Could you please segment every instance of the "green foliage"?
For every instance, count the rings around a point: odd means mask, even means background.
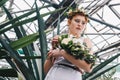
[[[96,75],[92,77],[88,80],[92,80],[100,76],[114,68],[119,65],[120,65],[120,64],[115,64],[117,65],[114,65],[104,70],[103,71],[96,74],[94,74]],[[111,74],[111,76],[112,76],[112,75]]]
[[[106,60],[98,65],[94,67],[91,73],[87,73],[84,75],[83,76],[83,80],[84,80],[88,79],[91,80],[96,78],[100,76],[106,72],[107,72],[112,69],[119,65],[120,64],[117,64],[107,68],[108,69],[101,71],[101,70],[102,69],[107,65],[120,56],[120,54],[118,54]],[[99,72],[100,71],[102,72],[98,73],[96,72]],[[94,76],[93,77],[93,75],[94,75]],[[91,79],[89,79],[89,78],[90,78]]]
[[[39,36],[39,33],[36,33],[29,35],[19,39],[10,43],[10,44],[12,47],[12,48],[16,50],[20,48],[24,47],[33,42],[37,40]]]
[[[8,0],[0,0],[0,7],[4,5]]]
[[[120,56],[120,54],[118,54],[106,60],[98,65],[93,69],[91,73],[85,74],[83,77],[84,80],[89,77],[96,73],[97,72],[110,63],[118,57]]]
[[[1,34],[11,29],[25,24],[31,22],[35,21],[37,18],[37,16],[32,17],[24,20],[22,20],[13,24],[13,25],[6,28],[7,27],[3,27],[4,26],[6,26],[14,22],[15,20],[20,20],[22,17],[26,17],[30,14],[25,14],[27,15],[24,15],[9,21],[10,22],[5,23],[1,25],[0,24],[0,28],[2,25],[2,27],[4,28],[0,29],[0,34]],[[61,9],[60,9],[53,11],[47,13],[41,14],[41,17],[47,16],[48,15],[59,11],[63,9],[65,8],[63,8]],[[31,11],[31,13],[32,13],[32,12]],[[19,19],[19,18],[20,18],[20,19]]]
[[[116,79],[112,77],[114,76],[115,73],[116,73],[116,68],[114,68],[100,76],[98,78],[96,78],[96,80],[118,80],[118,79]],[[120,79],[119,80],[120,80]]]
[[[1,49],[0,47],[0,57],[1,59],[5,57],[2,56],[8,57],[10,58],[6,58],[7,62],[11,65],[12,68],[19,72],[20,71],[23,75],[26,80],[40,80],[39,77],[39,73],[37,72],[38,70],[36,66],[34,65],[36,65],[35,60],[32,60],[33,62],[32,61],[31,63],[31,59],[35,59],[34,54],[33,56],[33,51],[30,47],[30,44],[37,40],[38,39],[40,39],[41,47],[42,58],[43,62],[42,61],[42,66],[44,61],[43,58],[47,51],[47,47],[45,47],[46,42],[44,41],[46,41],[45,36],[47,32],[51,31],[52,30],[47,30],[45,31],[42,27],[46,26],[42,24],[44,24],[44,20],[43,22],[42,19],[43,17],[59,11],[65,8],[58,9],[47,13],[41,14],[39,13],[40,9],[48,7],[50,7],[50,5],[49,5],[39,8],[36,6],[36,9],[34,9],[29,12],[25,13],[22,15],[15,18],[12,17],[8,9],[1,5],[6,2],[4,1],[8,1],[6,0],[2,1],[0,4],[3,8],[7,15],[7,18],[9,18],[9,21],[4,23],[1,23],[0,26],[0,34],[1,40],[0,38],[0,43],[2,47]],[[24,36],[23,38],[23,35],[19,32],[21,32],[19,28],[17,27],[23,27],[22,25],[35,21],[36,19],[38,22],[39,32]],[[14,41],[10,41],[8,37],[4,35],[4,33],[10,30],[11,29],[15,29],[15,32],[18,38],[18,40]],[[24,59],[23,61],[17,51],[14,51],[19,49],[19,48],[23,48],[23,52],[25,55],[26,61],[27,59],[27,64],[24,63]],[[37,13],[37,15],[32,17],[26,18],[27,17],[32,15],[33,13]],[[1,36],[2,33],[5,37],[7,39],[4,41]],[[11,59],[11,58],[15,60],[13,62]],[[32,63],[31,64],[31,65],[28,64]],[[29,56],[32,55],[31,57]],[[24,33],[23,31],[22,33]],[[32,72],[33,71],[35,72]],[[35,75],[37,76],[34,76]]]
[[[65,8],[61,8],[47,13],[41,14],[38,12],[43,8],[47,8],[51,6],[52,5],[49,5],[38,8],[36,3],[36,8],[28,12],[27,12],[20,16],[15,17],[17,18],[12,18],[11,14],[10,14],[8,9],[3,6],[8,0],[0,0],[0,7],[2,6],[4,10],[5,10],[7,15],[10,20],[9,21],[4,23],[0,23],[0,54],[0,58],[3,58],[3,56],[9,57],[13,59],[14,60],[8,59],[6,59],[13,69],[17,71],[18,72],[20,71],[27,80],[37,80],[37,77],[34,76],[34,74],[37,75],[37,73],[35,73],[31,72],[31,68],[30,66],[25,64],[16,50],[18,50],[20,48],[27,47],[25,48],[29,51],[27,52],[29,55],[24,57],[31,62],[30,58],[34,58],[33,53],[32,51],[30,54],[31,48],[27,46],[29,45],[38,39],[39,39],[40,43],[41,50],[42,56],[42,66],[43,66],[44,58],[47,51],[46,46],[46,33],[48,33],[44,30],[45,24],[43,18],[44,17],[53,13],[63,10]],[[38,24],[39,32],[24,36],[23,38],[23,36],[17,40],[15,41],[10,41],[8,40],[4,41],[4,40],[1,36],[2,34],[3,36],[5,32],[9,31],[9,30],[17,27],[18,28],[19,26],[22,27],[22,25],[35,21],[36,19],[38,22]],[[89,78],[89,80],[92,80],[97,78],[103,74],[104,74],[115,67],[119,65],[120,64],[117,64],[108,68],[105,70],[97,74],[97,72],[101,70],[104,67],[110,63],[115,59],[120,56],[120,54],[118,54],[103,62],[101,63],[94,68],[93,67],[93,71],[90,73],[83,75],[83,80],[85,80]],[[30,16],[34,13],[38,14],[34,16],[26,19],[26,17]],[[114,73],[114,72],[110,74],[108,74],[106,79],[111,77]],[[69,35],[65,36],[62,37],[61,40]],[[58,32],[60,26],[58,25]],[[69,44],[72,44],[72,42],[69,42]],[[60,21],[58,21],[58,23],[59,25]],[[52,30],[51,28],[50,32]],[[59,34],[59,33],[60,32],[56,33]],[[92,75],[96,74],[95,75],[95,76]],[[32,55],[31,57],[29,56]],[[31,64],[34,65],[36,64]],[[35,65],[34,67],[36,68]],[[32,69],[33,71],[33,66]],[[16,34],[18,34],[17,32]],[[65,46],[64,44],[63,46]],[[73,52],[75,52],[74,50]],[[25,51],[24,53],[26,53]],[[42,68],[43,71],[43,67]],[[103,79],[105,80],[105,78]],[[102,80],[101,78],[100,80]]]

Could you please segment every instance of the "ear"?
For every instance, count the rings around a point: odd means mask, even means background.
[[[70,25],[71,24],[71,20],[69,18],[68,20],[68,25]]]

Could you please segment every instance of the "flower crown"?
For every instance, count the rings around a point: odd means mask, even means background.
[[[72,16],[74,15],[72,14],[78,13],[82,13],[87,19],[87,21],[89,21],[88,18],[87,10],[86,12],[85,10],[82,6],[81,8],[70,8],[68,12],[66,12],[68,18]]]

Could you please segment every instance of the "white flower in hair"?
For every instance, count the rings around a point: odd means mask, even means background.
[[[72,8],[71,7],[67,13],[66,11],[67,15],[70,15],[74,12],[81,12],[85,14],[86,15],[87,15],[87,11],[84,11],[86,10],[82,7],[78,8],[80,7],[78,7],[74,9]]]
[[[71,8],[67,13],[68,15],[74,11],[72,10]]]

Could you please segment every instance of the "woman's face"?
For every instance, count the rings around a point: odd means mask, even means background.
[[[80,35],[84,30],[86,26],[86,21],[84,16],[77,15],[75,16],[71,19],[72,20],[68,19],[69,31],[69,33],[72,34],[77,37],[80,37]]]

